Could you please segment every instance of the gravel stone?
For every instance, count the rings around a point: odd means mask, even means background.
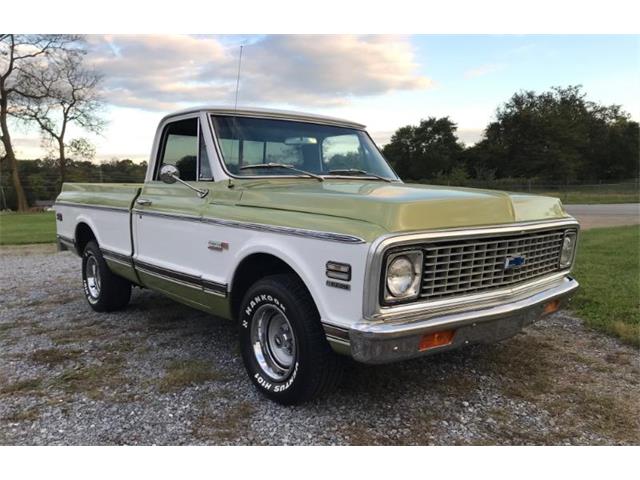
[[[581,320],[565,312],[546,318],[512,339],[493,345],[483,345],[406,362],[372,367],[347,360],[346,376],[337,393],[302,406],[284,407],[268,401],[255,390],[245,373],[239,353],[236,327],[231,323],[183,306],[148,290],[135,289],[128,309],[104,315],[91,311],[81,291],[80,259],[68,252],[57,253],[50,246],[17,248],[5,247],[0,250],[0,445],[180,445],[184,444],[311,445],[600,444],[638,444],[640,440],[640,362],[638,350],[586,328]],[[176,363],[196,366],[206,374],[186,384],[170,384],[168,374]]]

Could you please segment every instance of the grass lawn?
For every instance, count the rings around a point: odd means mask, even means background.
[[[55,212],[44,212],[42,213],[12,214],[0,214],[0,245],[13,245],[24,244],[47,243],[55,242],[56,238]]]
[[[636,226],[601,228],[582,232],[579,242],[577,259],[574,273],[582,288],[574,298],[571,308],[592,327],[610,334],[616,335],[626,342],[640,347],[640,227]]]

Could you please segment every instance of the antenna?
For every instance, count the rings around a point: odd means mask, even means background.
[[[243,48],[243,44],[242,46],[241,44],[240,49],[238,66],[237,77],[235,99],[234,110],[237,110],[238,95],[239,89],[239,83],[240,79],[241,67]]]

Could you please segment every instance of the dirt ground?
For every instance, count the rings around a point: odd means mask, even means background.
[[[245,375],[238,349],[236,328],[231,323],[187,308],[146,290],[135,289],[130,307],[120,313],[98,314],[89,308],[81,292],[80,260],[68,252],[58,253],[50,246],[0,249],[0,444],[136,444],[421,444],[640,444],[640,359],[637,350],[586,328],[580,320],[568,314],[558,314],[541,321],[514,338],[498,343],[386,366],[367,366],[348,361],[346,376],[339,390],[329,397],[298,407],[281,407],[261,397]]]

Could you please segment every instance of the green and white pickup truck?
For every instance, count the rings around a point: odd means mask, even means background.
[[[232,320],[239,326],[242,357],[251,380],[267,397],[287,405],[312,399],[336,386],[341,376],[341,354],[365,363],[384,363],[510,337],[535,320],[561,308],[579,284],[570,276],[579,226],[556,198],[471,189],[405,184],[393,172],[361,124],[339,119],[291,112],[210,107],[172,113],[159,123],[144,184],[65,184],[55,205],[59,246],[81,255],[84,291],[90,306],[97,311],[113,311],[127,306],[133,285],[152,289],[195,308]]]

